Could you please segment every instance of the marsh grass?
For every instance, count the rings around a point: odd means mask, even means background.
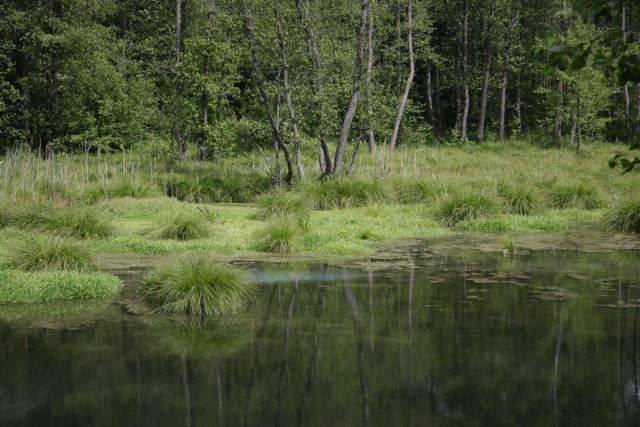
[[[635,198],[635,199],[624,201],[613,208],[606,216],[606,221],[610,229],[620,232],[635,233],[640,233],[640,198]]]
[[[83,299],[104,298],[116,294],[122,287],[121,281],[113,275],[97,272],[60,271],[56,270],[31,272],[3,268],[0,272],[0,304],[34,303]]]
[[[540,210],[540,202],[534,189],[523,185],[501,183],[498,187],[498,195],[505,201],[508,213],[520,215],[532,215]]]
[[[418,178],[416,179],[405,179],[396,184],[398,201],[405,204],[420,203],[429,203],[446,196],[456,191],[456,187],[452,183],[439,179],[426,179]]]
[[[467,193],[465,194],[456,194],[442,200],[435,213],[436,218],[444,225],[448,227],[453,227],[464,221],[492,217],[499,213],[498,203],[494,199],[487,195],[479,193]]]
[[[549,193],[552,206],[558,209],[571,209],[569,208],[590,210],[597,209],[603,206],[604,202],[602,197],[596,188],[588,184],[576,183],[571,183],[567,184],[559,184],[552,187]]]
[[[87,248],[80,243],[61,236],[39,235],[27,235],[11,243],[7,259],[7,267],[30,271],[55,270],[69,270],[86,271],[95,269],[95,265]]]
[[[261,195],[258,200],[258,210],[255,215],[255,219],[268,220],[284,217],[290,217],[296,219],[301,229],[308,230],[310,225],[310,203],[307,197],[297,192],[284,189],[275,189]]]
[[[105,199],[129,197],[134,198],[141,198],[148,197],[155,194],[151,185],[141,181],[135,181],[122,178],[117,180],[108,182],[106,184],[98,183],[89,186],[83,191],[82,200],[86,202],[92,204]]]
[[[244,308],[254,292],[254,286],[248,274],[242,270],[231,265],[217,262],[203,256],[195,256],[184,259],[151,272],[144,280],[140,292],[144,299],[159,312],[186,315],[224,315],[237,312]]]
[[[300,250],[302,246],[301,241],[303,235],[303,231],[300,227],[297,218],[291,217],[281,217],[272,220],[256,233],[256,248],[260,251],[284,254],[290,254]]]
[[[379,181],[370,179],[364,179],[352,177],[333,177],[317,180],[307,180],[300,186],[300,190],[312,201],[313,206],[317,209],[335,209],[359,207],[365,206],[377,202],[383,202],[391,198],[389,193]]]
[[[145,234],[150,237],[156,239],[169,239],[185,241],[205,238],[210,236],[210,231],[204,216],[182,209],[166,215],[153,227],[147,230]]]

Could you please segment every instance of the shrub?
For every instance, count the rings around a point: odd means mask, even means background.
[[[70,237],[81,238],[97,238],[110,236],[113,232],[113,229],[108,218],[99,209],[92,207],[76,207],[74,208],[58,209],[53,213],[47,216],[44,224],[44,228]]]
[[[160,239],[189,240],[204,238],[210,235],[205,219],[201,216],[181,209],[180,211],[173,213],[168,216],[160,223],[155,228],[148,231],[149,236],[153,238]]]
[[[612,230],[622,232],[640,233],[640,199],[635,199],[626,201],[613,208],[611,212],[607,216],[607,220],[608,224]]]
[[[273,220],[266,225],[266,227],[259,231],[257,235],[257,249],[261,251],[285,254],[292,253],[299,249],[301,236],[303,232],[299,226],[296,219],[288,217],[282,217]]]
[[[517,186],[505,184],[498,185],[498,193],[506,202],[509,213],[521,215],[530,215],[536,212],[538,209],[539,202],[535,193],[531,188],[524,186]]]
[[[467,220],[491,217],[497,214],[499,210],[496,201],[487,195],[474,193],[467,194],[457,194],[444,199],[439,206],[436,212],[436,216],[445,226],[452,227],[463,221]]]
[[[26,272],[15,270],[0,270],[0,304],[34,303],[56,301],[81,299],[102,298],[113,295],[121,289],[121,281],[113,275],[97,272],[57,271]]]
[[[389,197],[380,182],[364,180],[352,177],[332,177],[319,180],[309,180],[305,181],[301,188],[302,192],[308,196],[312,201],[315,208],[320,209],[327,209],[357,207],[365,206],[371,203],[383,201]]]
[[[45,270],[91,270],[95,268],[88,250],[82,245],[66,238],[58,236],[52,236],[32,235],[17,241],[11,246],[8,257],[8,266],[13,268],[32,271]]]
[[[194,315],[222,315],[237,312],[245,306],[253,293],[254,287],[248,275],[243,271],[228,264],[219,263],[204,257],[189,257],[150,273],[145,279],[140,292],[146,301],[160,312],[177,314]]]
[[[554,208],[561,209],[566,209],[570,208],[590,210],[600,208],[603,204],[602,198],[599,193],[594,187],[583,184],[561,184],[552,188],[550,192],[551,203]]]

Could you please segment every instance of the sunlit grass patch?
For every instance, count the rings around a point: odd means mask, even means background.
[[[258,200],[258,210],[255,216],[258,219],[266,220],[284,217],[291,217],[296,218],[301,228],[306,230],[309,226],[310,208],[310,202],[305,196],[298,192],[284,189],[274,189],[260,196]]]
[[[179,210],[165,217],[146,233],[150,238],[159,239],[190,240],[200,239],[208,237],[210,233],[207,223],[202,215],[198,215],[194,213],[183,210]]]
[[[103,298],[113,295],[121,289],[121,281],[114,275],[98,272],[56,271],[27,272],[10,269],[1,269],[0,274],[0,304],[31,303],[80,299]]]
[[[28,235],[14,241],[10,246],[6,264],[12,268],[32,271],[49,270],[77,270],[79,271],[96,269],[91,256],[86,246],[70,239],[61,236],[39,235]]]
[[[190,315],[220,315],[234,313],[245,307],[254,291],[254,286],[248,274],[242,270],[231,265],[217,262],[203,256],[190,256],[152,272],[145,278],[140,291],[144,299],[159,312]]]

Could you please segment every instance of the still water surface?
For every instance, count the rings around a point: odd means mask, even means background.
[[[322,266],[254,266],[261,291],[245,316],[221,320],[191,322],[132,314],[121,304],[100,302],[0,309],[0,425],[319,425],[638,425],[640,421],[640,253],[628,251],[602,254],[567,251],[537,251],[506,260],[499,254],[482,254],[470,258],[432,256],[421,248],[408,248],[404,268],[371,271]],[[143,273],[132,272],[126,277],[130,294]]]

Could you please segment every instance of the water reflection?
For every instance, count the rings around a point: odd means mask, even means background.
[[[286,265],[263,273],[279,279],[264,283],[249,312],[239,318],[205,319],[163,318],[131,315],[116,305],[95,305],[91,311],[64,305],[51,313],[35,306],[23,313],[6,307],[0,311],[0,425],[94,424],[181,425],[400,425],[449,424],[494,425],[636,424],[640,413],[638,338],[640,323],[640,256],[636,253],[589,254],[562,252],[537,252],[510,260],[486,254],[480,257],[424,259],[406,252],[404,270],[358,271],[315,265],[288,276]]]

